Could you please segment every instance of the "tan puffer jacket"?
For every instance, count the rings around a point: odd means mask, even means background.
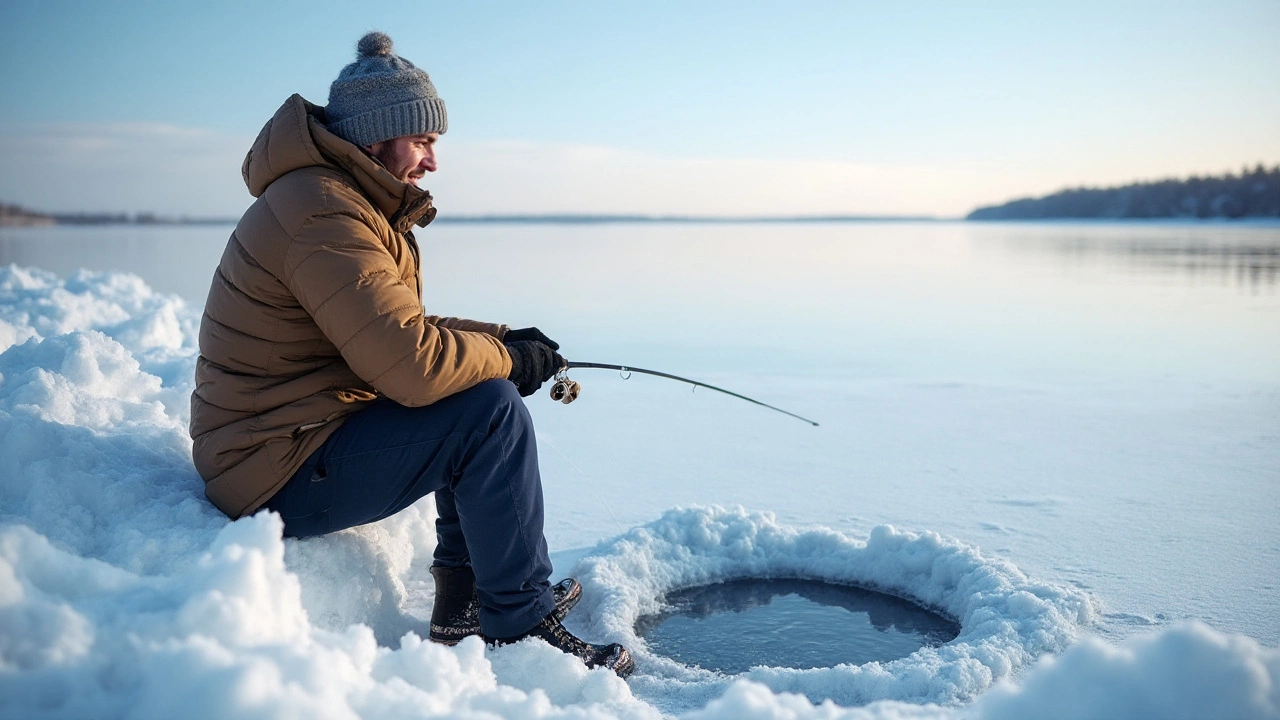
[[[212,282],[200,328],[196,384],[191,400],[193,459],[211,501],[232,519],[253,512],[271,497],[348,416],[380,395],[406,406],[422,406],[490,379],[508,377],[512,363],[500,340],[508,327],[423,314],[418,249],[410,230],[415,222],[424,225],[434,216],[430,194],[397,179],[357,147],[325,130],[323,109],[293,95],[263,128],[243,164],[244,178],[255,200],[231,235]]]

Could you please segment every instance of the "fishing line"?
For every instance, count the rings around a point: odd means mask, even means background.
[[[550,391],[551,400],[567,404],[571,403],[579,397],[581,389],[580,384],[570,379],[567,374],[569,369],[604,369],[618,371],[624,380],[629,379],[633,373],[640,373],[687,383],[693,386],[691,392],[701,386],[776,411],[803,421],[817,427],[818,423],[796,414],[740,394],[706,383],[663,372],[634,367],[601,363],[566,361],[565,365],[557,370],[554,377],[555,381]],[[594,481],[581,467],[562,451],[550,436],[541,438],[591,485],[595,485]],[[603,495],[598,495],[599,501],[615,524],[620,535],[626,530]]]
[[[588,482],[591,487],[598,487],[597,483],[574,462],[567,454],[562,451],[550,436],[545,436],[538,439],[544,441]],[[603,494],[597,494],[600,503],[614,522],[618,530],[619,535],[625,533],[626,529],[622,524],[606,500]]]

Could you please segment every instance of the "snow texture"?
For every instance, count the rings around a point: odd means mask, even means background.
[[[202,483],[190,463],[186,429],[197,315],[175,298],[157,295],[133,275],[81,272],[64,281],[40,270],[0,267],[0,718],[429,718],[655,718],[678,712],[689,718],[1280,718],[1280,652],[1194,622],[1114,645],[1086,635],[1095,602],[1076,589],[1039,583],[1003,561],[936,534],[877,527],[864,541],[827,529],[782,526],[769,514],[719,508],[682,508],[595,547],[574,568],[586,592],[571,621],[590,640],[627,642],[637,653],[640,668],[629,682],[585,667],[539,642],[488,651],[475,637],[449,649],[423,641],[431,587],[427,567],[434,542],[430,504],[426,501],[383,523],[308,541],[282,541],[280,519],[268,513],[229,523],[202,498]],[[801,671],[764,667],[730,678],[649,654],[631,626],[637,615],[656,610],[663,592],[682,587],[755,576],[811,578],[872,587],[914,600],[959,619],[962,631],[955,641],[890,663]]]
[[[1013,566],[931,533],[916,534],[878,526],[865,543],[827,529],[798,530],[778,525],[769,513],[749,514],[741,510],[696,508],[672,510],[655,523],[633,530],[579,563],[576,574],[587,592],[578,612],[589,623],[636,650],[640,673],[632,686],[656,702],[690,693],[689,700],[705,702],[728,687],[731,679],[647,652],[644,641],[633,632],[638,616],[660,611],[663,595],[674,590],[739,578],[765,577],[802,578],[871,588],[908,598],[959,620],[961,635],[940,648],[925,648],[894,662],[802,670],[771,667],[755,667],[744,676],[780,692],[802,693],[817,701],[828,698],[842,704],[860,704],[885,699],[952,704],[970,700],[1000,678],[1005,678],[1043,654],[1062,651],[1091,619],[1094,609],[1081,591],[1032,582]]]

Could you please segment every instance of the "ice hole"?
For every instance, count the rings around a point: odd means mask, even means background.
[[[689,665],[736,675],[758,665],[802,669],[901,659],[923,647],[937,647],[955,638],[961,629],[956,622],[901,598],[856,587],[811,580],[783,579],[743,579],[675,591],[665,596],[663,612],[638,618],[635,631],[647,642],[650,651]]]

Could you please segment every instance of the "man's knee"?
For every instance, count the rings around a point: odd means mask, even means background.
[[[464,399],[470,408],[482,417],[488,418],[491,425],[511,425],[521,428],[531,425],[531,419],[527,409],[514,384],[504,379],[484,381],[461,394],[459,398]]]
[[[484,407],[497,407],[504,410],[525,406],[525,401],[521,399],[515,383],[510,380],[485,380],[485,382],[478,384],[467,391],[468,400]]]
[[[496,405],[523,404],[515,385],[511,381],[503,379],[495,379],[482,382],[465,392],[475,395],[479,399],[478,401]]]

